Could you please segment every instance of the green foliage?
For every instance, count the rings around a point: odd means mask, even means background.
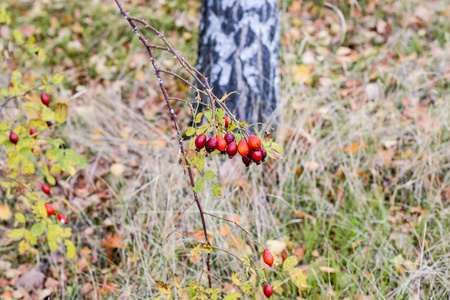
[[[54,215],[48,215],[45,204],[56,200],[47,196],[39,191],[33,191],[33,181],[46,181],[52,185],[56,185],[56,175],[74,175],[77,170],[87,165],[85,159],[72,150],[62,147],[63,143],[61,139],[55,138],[50,130],[64,123],[68,115],[68,104],[53,99],[48,107],[40,102],[38,90],[53,93],[56,85],[61,84],[64,78],[64,74],[44,75],[40,77],[41,82],[27,80],[27,82],[33,82],[33,86],[24,82],[24,77],[22,71],[18,69],[12,70],[10,66],[4,73],[11,73],[10,80],[0,91],[2,98],[2,103],[6,103],[13,98],[20,98],[23,105],[19,110],[20,114],[17,120],[12,120],[7,114],[7,120],[0,121],[0,146],[4,147],[7,160],[7,168],[0,167],[0,185],[6,192],[8,198],[22,199],[32,212],[24,211],[15,213],[14,229],[7,235],[13,239],[18,239],[18,249],[21,254],[27,253],[38,241],[46,238],[50,249],[54,252],[60,244],[64,244],[68,258],[74,258],[76,251],[75,245],[69,240],[72,234],[71,229],[63,227]],[[47,56],[44,50],[36,43],[34,38],[25,38],[18,29],[11,28],[9,39],[3,41],[0,45],[1,50],[8,45],[9,52],[3,52],[5,59],[10,60],[14,57],[23,60],[29,60],[37,64],[43,63]],[[0,23],[7,27],[11,23],[11,19],[5,7],[0,6]],[[12,130],[19,136],[18,144],[13,144],[8,138]],[[36,134],[30,135],[30,129],[38,130]]]

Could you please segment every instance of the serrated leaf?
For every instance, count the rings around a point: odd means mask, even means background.
[[[272,142],[271,146],[275,151],[279,153],[283,153],[283,148],[278,143]]]
[[[292,269],[297,265],[298,261],[296,256],[290,256],[284,261],[283,266],[283,270],[287,271]]]
[[[199,251],[205,253],[211,253],[213,251],[213,247],[210,245],[206,243],[202,243],[198,245]]]
[[[201,112],[196,115],[195,120],[194,122],[197,123],[201,122],[203,115],[203,113]]]
[[[23,214],[19,213],[15,213],[15,222],[18,223],[23,223],[23,225],[26,221],[25,216]]]
[[[222,191],[221,187],[217,184],[213,183],[211,189],[214,197],[218,197],[218,196],[222,195]]]
[[[188,129],[186,131],[186,135],[189,136],[193,136],[191,135],[195,134],[196,130],[194,127],[188,127]]]
[[[62,103],[58,103],[55,109],[54,113],[56,122],[61,123],[65,122],[68,114],[68,108],[66,104]]]
[[[44,221],[36,223],[32,226],[31,231],[32,235],[37,236],[39,236],[45,232],[45,227],[46,229],[47,223]]]
[[[64,239],[64,243],[66,247],[66,254],[69,259],[70,259],[74,258],[76,253],[76,249],[74,245],[71,240],[66,239],[65,241]]]
[[[243,285],[242,290],[246,293],[253,294],[253,289],[251,285],[247,283],[248,284]]]
[[[199,178],[195,183],[195,185],[193,189],[194,192],[199,193],[203,191],[204,187],[204,180],[203,178]]]
[[[203,177],[205,179],[210,180],[214,180],[216,179],[216,175],[213,171],[209,170],[207,171],[206,171]]]
[[[233,293],[226,295],[227,296],[223,299],[226,300],[236,300],[240,298],[242,296],[238,293]]]
[[[13,229],[8,235],[8,237],[13,238],[19,238],[23,236],[24,234],[24,229]]]

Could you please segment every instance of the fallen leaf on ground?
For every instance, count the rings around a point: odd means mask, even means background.
[[[8,205],[6,204],[0,206],[0,220],[7,220],[11,218],[12,214]]]
[[[109,248],[121,248],[122,246],[122,240],[118,233],[117,233],[112,237],[110,237],[106,239],[101,242],[102,247]]]

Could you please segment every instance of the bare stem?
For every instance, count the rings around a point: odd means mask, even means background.
[[[183,141],[178,124],[177,117],[170,102],[169,97],[166,90],[160,75],[160,70],[156,63],[152,49],[148,43],[143,37],[136,25],[134,21],[137,21],[141,23],[146,23],[141,20],[134,18],[130,17],[120,4],[118,0],[114,0],[119,8],[121,14],[126,18],[136,34],[146,48],[152,64],[162,92],[170,113],[176,129],[181,155],[183,156],[186,167],[188,171],[191,187],[194,188],[195,184],[192,169],[187,158],[186,154],[184,150]],[[193,190],[193,195],[199,211],[201,219],[206,243],[210,244],[207,232],[206,224],[202,207],[199,201],[197,193]],[[210,254],[208,254],[206,261],[208,272],[208,278],[209,286],[211,289],[212,285],[210,271]],[[164,37],[157,31],[152,27],[148,24],[147,28],[151,29],[155,32],[165,41]],[[176,53],[168,42],[165,43],[174,54]]]

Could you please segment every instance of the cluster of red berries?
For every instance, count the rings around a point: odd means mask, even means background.
[[[219,135],[215,136],[211,136],[208,140],[205,133],[200,134],[195,140],[196,149],[200,150],[205,147],[208,153],[218,150],[223,154],[227,153],[230,159],[239,152],[242,157],[243,163],[248,167],[252,161],[259,165],[260,163],[265,161],[267,154],[266,150],[261,147],[261,141],[256,135],[250,135],[247,142],[243,137],[236,145],[234,133],[229,132],[223,137]]]
[[[17,134],[13,131],[11,131],[10,134],[9,138],[10,142],[16,145],[18,142],[19,138]],[[40,97],[41,98],[41,102],[48,107],[50,103],[50,99],[48,95],[47,94],[43,92]],[[36,137],[37,135],[37,130],[34,128],[30,128],[30,135]],[[50,127],[52,126],[52,123],[49,121],[46,122],[49,128]]]
[[[45,204],[45,207],[48,215],[53,215],[55,214],[55,210],[53,206],[49,204]],[[67,219],[64,215],[60,214],[58,214],[57,217],[60,223],[63,224],[67,224],[68,220]],[[42,185],[42,190],[45,194],[49,195],[51,192],[50,187],[46,185]]]

